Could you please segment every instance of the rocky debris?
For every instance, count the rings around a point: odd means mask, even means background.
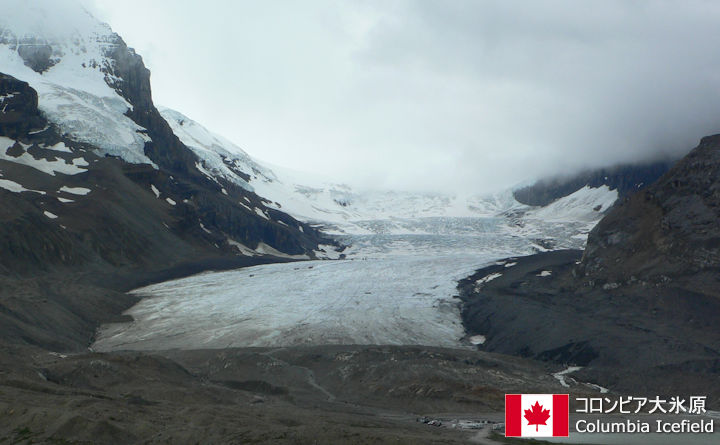
[[[0,437],[15,443],[158,443],[336,443],[340,444],[389,443],[465,444],[483,422],[458,420],[482,418],[497,422],[502,419],[503,394],[524,387],[540,392],[557,392],[559,385],[541,364],[483,352],[447,349],[394,346],[382,347],[340,346],[272,349],[256,348],[194,351],[169,351],[152,354],[126,353],[99,354],[91,353],[59,355],[31,347],[7,347],[0,345]],[[424,395],[392,390],[394,386],[440,385],[450,368],[458,390]],[[268,383],[231,387],[220,382],[258,382],[258,375]],[[382,371],[364,373],[360,380],[347,367]],[[436,407],[451,409],[452,415],[433,414]],[[387,388],[370,398],[365,388]],[[338,393],[338,399],[329,400],[322,388]],[[268,393],[269,382],[285,391]],[[311,370],[315,380],[315,387],[307,379]],[[416,421],[426,413],[427,423]],[[476,387],[471,395],[465,388]],[[461,399],[460,394],[474,398]],[[578,392],[580,398],[588,393]]]
[[[417,422],[419,422],[430,426],[434,426],[439,427],[443,425],[443,422],[439,419],[432,419],[428,417],[425,416],[417,418]]]

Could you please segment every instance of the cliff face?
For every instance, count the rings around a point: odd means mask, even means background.
[[[481,349],[568,364],[585,366],[577,378],[617,390],[639,393],[702,393],[719,397],[720,332],[717,323],[720,318],[720,135],[703,138],[699,145],[650,186],[617,202],[590,234],[585,251],[553,252],[506,261],[514,266],[494,265],[484,269],[460,283],[463,321],[469,335],[483,335],[487,339]],[[490,274],[502,275],[489,282],[482,281]]]
[[[720,185],[720,135],[703,138],[696,148],[656,182],[645,190],[617,204],[589,235],[587,246],[579,271],[587,284],[609,287],[638,284],[659,287],[663,286],[678,287],[720,298]]]
[[[110,63],[101,70],[107,75],[105,79],[109,86],[116,90],[118,94],[131,104],[132,108],[125,114],[140,126],[146,129],[151,141],[146,142],[144,149],[146,155],[158,165],[168,170],[193,176],[196,180],[208,181],[195,167],[196,156],[178,140],[167,123],[162,117],[154,105],[152,99],[150,80],[150,71],[145,67],[141,57],[133,49],[129,48],[121,38],[115,34],[116,41],[105,49],[105,54]],[[222,188],[217,187],[218,193]]]

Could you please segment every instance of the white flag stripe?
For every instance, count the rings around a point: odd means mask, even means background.
[[[552,423],[553,415],[553,394],[523,394],[521,400],[522,426],[522,435],[528,437],[553,437],[553,427]],[[525,418],[526,410],[533,411],[532,407],[537,402],[542,406],[542,410],[546,410],[550,411],[550,417],[545,421],[546,425],[528,425],[528,420]]]

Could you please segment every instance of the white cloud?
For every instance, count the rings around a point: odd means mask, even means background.
[[[155,102],[176,109],[237,143],[252,155],[279,165],[331,174],[347,182],[374,187],[476,189],[512,184],[538,174],[640,159],[663,153],[681,154],[718,127],[720,79],[720,4],[709,2],[615,2],[397,1],[393,2],[189,1],[95,1],[94,11],[138,50],[151,70]]]

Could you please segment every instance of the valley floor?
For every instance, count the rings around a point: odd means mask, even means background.
[[[484,421],[500,422],[504,393],[529,388],[539,391],[557,389],[557,382],[542,364],[497,355],[441,348],[386,346],[326,346],[322,347],[265,348],[186,351],[170,351],[150,355],[141,353],[81,354],[67,355],[26,348],[3,348],[0,365],[0,443],[110,443],[114,444],[159,443],[181,444],[210,443],[290,443],[295,444],[342,443],[466,443],[478,434],[477,426]],[[442,420],[442,428],[418,422],[419,416]]]
[[[464,338],[456,281],[485,265],[469,282],[506,283],[530,275],[536,280],[549,278],[540,272],[554,268],[556,254],[497,260],[528,248],[527,238],[490,231],[474,237],[381,236],[350,254],[351,260],[259,265],[238,270],[206,273],[150,286],[134,294],[111,294],[125,299],[113,308],[94,307],[94,311],[112,313],[94,347],[107,353],[68,348],[66,343],[85,336],[95,314],[90,314],[70,339],[58,334],[57,348],[0,345],[0,444],[129,444],[152,443],[185,444],[280,443],[295,444],[436,443],[495,443],[488,437],[494,423],[503,422],[504,393],[570,393],[572,397],[597,397],[599,388],[585,383],[598,377],[586,369],[558,379],[564,365],[478,350]],[[24,318],[51,334],[53,320],[33,320],[32,307],[25,307]],[[66,276],[64,292],[75,290],[86,298],[97,296],[100,288],[76,288]],[[444,255],[421,255],[438,242],[449,248]],[[493,345],[493,331],[481,331],[464,321],[472,334],[488,334]],[[465,256],[464,248],[481,252],[487,247],[485,255]],[[121,318],[118,312],[148,294]],[[33,288],[47,291],[49,282],[37,282]],[[43,295],[23,299],[41,304]],[[60,326],[74,326],[59,315]],[[192,267],[164,274],[193,272]],[[136,283],[154,278],[135,276]],[[432,420],[442,421],[442,426],[427,424]],[[81,300],[76,307],[93,307]],[[562,254],[574,261],[577,253]]]

